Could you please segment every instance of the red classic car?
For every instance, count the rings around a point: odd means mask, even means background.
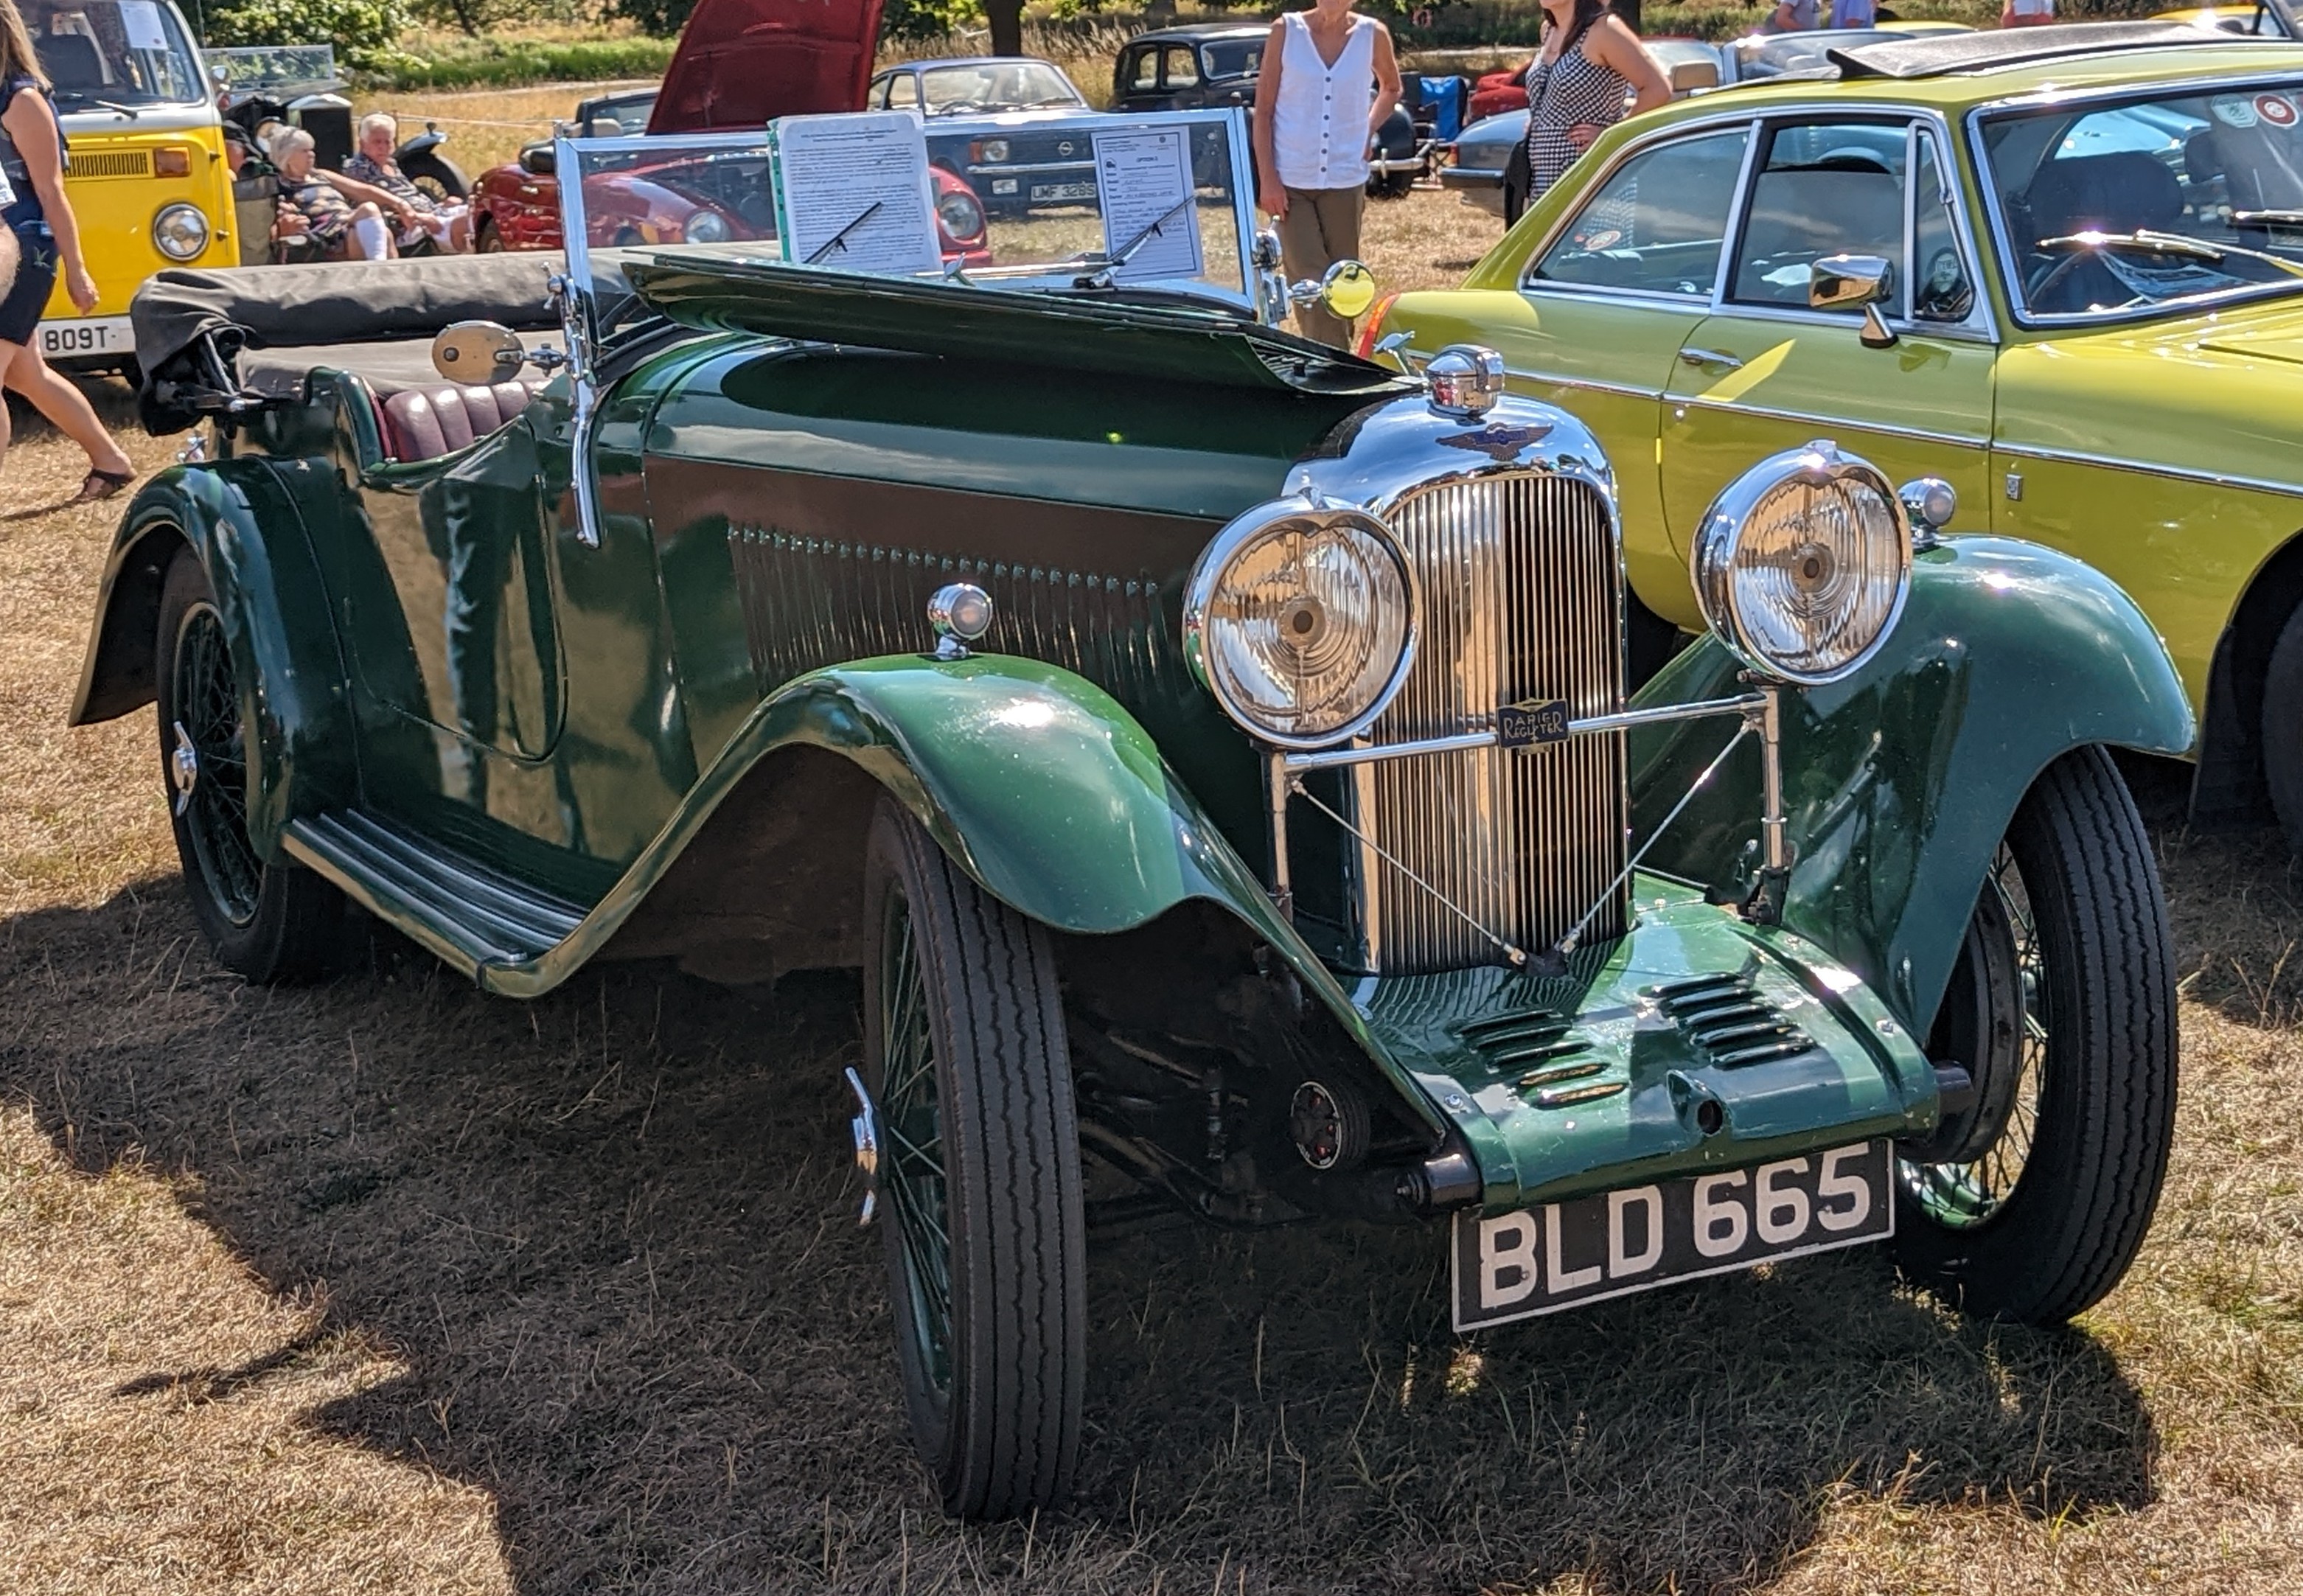
[[[586,179],[587,241],[601,247],[766,239],[775,235],[773,207],[764,159],[757,155],[700,157],[690,152],[655,165]],[[473,190],[476,247],[482,251],[558,249],[562,243],[553,144],[544,141],[525,148],[519,161],[484,173]],[[941,166],[933,166],[937,224],[943,258],[973,266],[988,262],[985,210],[970,185]]]
[[[880,0],[827,5],[821,0],[702,0],[688,21],[645,130],[654,135],[759,127],[776,115],[862,109],[882,12]],[[730,164],[691,156],[587,181],[588,241],[600,246],[713,241],[773,237],[772,200],[759,159]],[[472,191],[476,247],[482,250],[555,249],[562,243],[552,143],[542,140],[522,150],[519,159],[482,173]],[[966,182],[938,167],[934,172],[940,239],[945,258],[977,265],[987,259],[983,207]]]

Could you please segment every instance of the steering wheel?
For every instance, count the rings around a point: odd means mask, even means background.
[[[2026,296],[2032,310],[2050,314],[2058,314],[2048,302],[2047,295],[2085,264],[2101,265],[2098,251],[2080,247],[2064,259],[2057,262],[2027,286]],[[2124,310],[2150,303],[2145,295],[2131,294],[2115,305],[2091,308],[2113,311]]]
[[[2054,263],[2043,274],[2027,285],[2027,297],[2036,309],[2053,290],[2063,283],[2081,264],[2098,261],[2097,252],[2091,247],[2074,243],[2063,258]],[[2040,240],[2037,247],[2046,248],[2051,241]]]

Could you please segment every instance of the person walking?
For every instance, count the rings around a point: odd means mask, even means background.
[[[1252,130],[1261,207],[1277,224],[1286,271],[1290,280],[1318,279],[1337,260],[1358,258],[1371,139],[1400,99],[1401,80],[1391,38],[1381,21],[1353,13],[1353,0],[1319,0],[1311,10],[1282,13],[1270,26],[1258,75]],[[1337,347],[1348,344],[1352,325],[1316,304],[1295,308],[1303,335]]]
[[[1546,19],[1543,47],[1528,71],[1530,205],[1551,188],[1600,132],[1625,116],[1667,104],[1672,97],[1668,78],[1629,28],[1608,11],[1607,0],[1542,0]]]
[[[0,176],[11,196],[0,214],[16,248],[18,268],[0,306],[0,384],[19,393],[88,453],[90,467],[73,503],[110,498],[135,478],[133,464],[100,423],[84,393],[48,367],[37,347],[37,328],[61,269],[69,299],[84,316],[94,309],[99,295],[81,256],[77,224],[63,189],[63,136],[45,75],[16,0],[0,0]],[[5,408],[0,405],[0,452],[9,441]]]

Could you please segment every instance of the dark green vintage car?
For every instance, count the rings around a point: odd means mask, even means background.
[[[1902,1271],[1975,1312],[2057,1322],[2112,1288],[2142,1241],[2166,1161],[2176,1083],[2172,958],[2152,851],[2107,749],[2181,754],[2194,727],[2164,651],[2124,594],[2079,562],[2021,541],[1950,535],[1941,485],[1896,487],[1821,440],[1722,484],[1691,572],[1712,630],[1675,654],[1627,632],[1612,469],[1572,414],[1505,394],[1491,352],[1451,349],[1411,378],[1281,331],[1290,300],[1364,299],[1363,274],[1288,285],[1253,231],[1238,118],[1081,116],[1104,178],[1093,202],[994,224],[991,266],[938,272],[792,264],[762,243],[599,250],[529,257],[163,277],[139,304],[149,423],[201,431],[129,508],[105,581],[75,721],[157,706],[158,748],[193,908],[223,963],[259,981],[323,974],[353,903],[497,993],[533,998],[597,958],[675,958],[730,978],[860,966],[865,1044],[854,1087],[856,1154],[886,1239],[898,1361],[917,1445],[954,1513],[1008,1515],[1061,1494],[1080,1439],[1089,1218],[1157,1198],[1214,1223],[1430,1222],[1451,1255],[1455,1321],[1465,1330],[1758,1262],[1888,1237]],[[562,141],[561,203],[672,165],[760,182],[763,138]],[[1234,172],[1162,207],[1147,131],[1199,139],[1223,138]],[[848,219],[780,215],[837,259],[893,189]]]

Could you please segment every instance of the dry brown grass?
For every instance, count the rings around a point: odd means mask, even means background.
[[[1100,1238],[1092,1251],[1089,1437],[1078,1501],[1031,1524],[963,1530],[940,1519],[903,1438],[873,1237],[856,1231],[837,1067],[856,1049],[854,984],[822,975],[731,991],[648,967],[590,974],[534,1006],[480,997],[416,953],[386,946],[359,972],[313,991],[255,991],[215,968],[195,936],[171,857],[148,713],[90,730],[62,727],[112,515],[39,511],[78,481],[74,452],[36,438],[0,469],[0,1590],[13,1592],[2292,1592],[2303,1558],[2303,1136],[2290,1106],[2303,1063],[2303,886],[2271,836],[2189,837],[2148,771],[2185,970],[2183,1107],[2175,1162],[2153,1238],[2132,1276],[2075,1331],[2055,1336],[1967,1322],[1896,1287],[1877,1254],[1836,1254],[1460,1341],[1447,1331],[1436,1237],[1344,1229],[1234,1238],[1187,1229]],[[1447,272],[1389,254],[1405,237],[1467,254],[1495,225],[1433,195],[1374,210],[1371,255],[1391,282]],[[167,446],[131,440],[148,468]]]
[[[404,138],[432,122],[450,137],[443,150],[474,181],[488,167],[514,160],[523,144],[551,135],[554,122],[570,117],[579,101],[598,95],[649,87],[648,80],[541,85],[510,89],[366,91],[353,94],[356,116],[382,109],[396,116]]]

